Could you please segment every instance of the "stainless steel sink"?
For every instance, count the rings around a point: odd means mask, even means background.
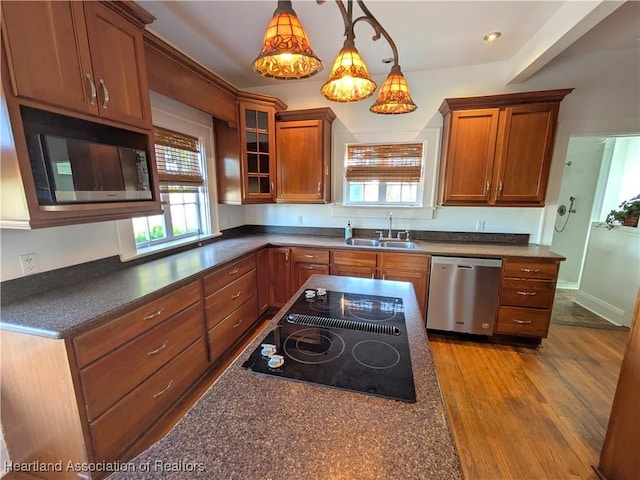
[[[352,237],[344,241],[346,245],[355,246],[361,246],[376,247],[380,246],[380,242],[376,239],[356,238]]]
[[[385,248],[395,248],[408,249],[412,249],[416,248],[416,244],[414,242],[408,241],[410,242],[404,241],[383,241],[379,243],[379,246]]]

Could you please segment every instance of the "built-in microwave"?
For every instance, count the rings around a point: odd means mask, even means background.
[[[149,171],[149,161],[146,150],[45,133],[27,135],[28,150],[39,203],[43,205],[53,205],[83,203],[135,201],[153,200],[153,191]]]

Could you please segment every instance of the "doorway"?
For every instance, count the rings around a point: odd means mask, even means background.
[[[607,212],[617,207],[622,199],[630,198],[639,193],[637,185],[629,187],[624,186],[625,178],[639,178],[640,167],[637,155],[640,143],[640,136],[631,135],[627,136],[598,136],[570,137],[560,192],[552,244],[553,251],[566,257],[566,261],[561,263],[557,288],[568,289],[578,289],[581,282],[592,222],[602,221]]]

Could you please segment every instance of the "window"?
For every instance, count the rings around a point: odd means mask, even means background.
[[[134,235],[137,249],[199,236],[206,229],[207,219],[206,183],[202,172],[205,172],[203,149],[198,139],[188,135],[154,126],[155,151],[163,214],[133,219]]]
[[[347,145],[345,168],[346,203],[352,205],[400,205],[415,206],[419,205],[422,197],[422,177],[424,149],[424,143],[401,144],[371,144]]]

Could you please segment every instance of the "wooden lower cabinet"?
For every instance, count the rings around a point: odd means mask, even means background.
[[[424,317],[426,312],[426,308],[430,260],[430,256],[426,254],[410,253],[379,253],[367,251],[355,251],[337,250],[331,252],[331,271],[332,275],[349,276],[364,278],[374,278],[387,280],[412,282],[420,308]]]
[[[289,300],[293,292],[291,286],[291,248],[287,247],[271,247],[268,251],[269,290],[269,302],[270,306],[280,308]]]
[[[254,252],[215,270],[203,277],[203,286],[205,294],[205,313],[210,362],[215,362],[221,359],[224,355],[244,334],[257,321],[259,314],[258,308],[257,257]]]
[[[298,248],[292,248],[292,257],[293,261],[292,274],[292,293],[299,289],[312,275],[317,274],[330,275],[330,269],[329,265],[330,257],[330,252],[326,249]]]
[[[69,463],[83,464],[99,462],[112,462],[121,458],[153,425],[206,371],[208,364],[201,279],[178,288],[94,329],[72,338],[60,340],[3,330],[1,338],[2,368],[1,412],[7,446],[12,462]],[[74,471],[38,472],[39,477],[49,479],[79,478]],[[95,471],[80,478],[96,478],[104,475]]]
[[[257,290],[258,314],[261,315],[267,311],[269,307],[269,277],[268,254],[268,249],[265,248],[256,252],[256,278]]]
[[[498,316],[495,330],[495,334],[529,337],[536,339],[546,338],[548,333],[559,266],[559,261],[542,261],[538,259],[507,259],[503,260],[502,275]]]

